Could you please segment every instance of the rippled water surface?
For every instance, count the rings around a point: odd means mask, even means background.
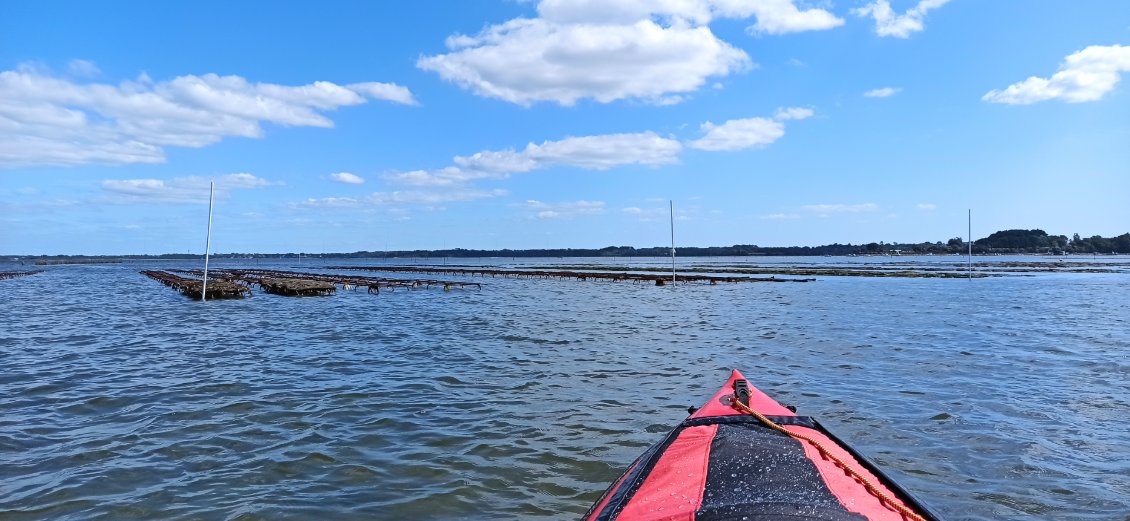
[[[486,278],[482,290],[343,292],[331,297],[291,298],[261,294],[242,301],[194,302],[136,272],[177,267],[163,263],[47,267],[44,273],[0,282],[0,519],[576,519],[629,462],[711,394],[735,366],[768,393],[829,425],[947,519],[1126,519],[1130,512],[1130,282],[1128,274],[1044,274],[985,279],[823,278],[808,284],[771,283],[660,287],[618,282]]]

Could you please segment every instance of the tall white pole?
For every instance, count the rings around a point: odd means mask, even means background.
[[[675,257],[676,253],[675,246],[674,223],[673,212],[673,200],[670,200],[670,217],[671,239],[671,251],[672,273],[672,286],[674,287],[676,280],[676,276]]]
[[[972,271],[971,263],[972,247],[973,244],[971,230],[971,208],[968,211],[968,241],[969,239],[967,263],[968,279],[971,279]]]
[[[204,273],[202,291],[202,301],[206,301],[206,296],[208,269],[210,246],[212,219],[213,197],[214,191],[214,181],[210,182],[209,205],[208,219],[207,236],[205,255]]]

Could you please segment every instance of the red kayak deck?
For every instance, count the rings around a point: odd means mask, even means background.
[[[744,377],[735,369],[726,384],[710,400],[632,464],[628,471],[610,487],[585,517],[586,521],[769,520],[807,521],[863,521],[937,520],[935,516],[811,418],[799,416],[750,385],[748,407],[790,432],[801,435],[806,441],[772,429],[763,421],[733,406],[736,381],[744,387]],[[851,469],[849,474],[834,458]],[[863,484],[869,480],[872,490]]]

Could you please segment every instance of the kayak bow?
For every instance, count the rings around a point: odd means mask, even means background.
[[[870,463],[810,417],[799,416],[751,385],[734,369],[726,385],[657,444],[649,449],[608,489],[584,517],[585,521],[768,520],[811,521],[938,521],[937,517]]]

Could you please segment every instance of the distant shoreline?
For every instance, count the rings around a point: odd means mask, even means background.
[[[970,244],[959,237],[944,242],[900,243],[834,244],[819,246],[800,246],[766,247],[750,245],[695,247],[675,247],[677,257],[869,256],[964,255],[971,253],[977,255],[1077,255],[1130,254],[1130,233],[1110,238],[1095,236],[1084,238],[1076,234],[1071,238],[1062,235],[1052,236],[1040,229],[1026,230],[1001,230]],[[284,253],[212,253],[211,258],[230,259],[369,258],[379,259],[430,258],[555,258],[578,257],[603,258],[614,257],[671,257],[671,247],[662,246],[639,248],[628,246],[608,246],[599,249],[583,248],[555,248],[487,250],[459,248],[435,250],[365,251],[327,253],[292,252]],[[189,260],[202,258],[204,254],[181,254],[168,253],[155,255],[2,255],[0,259],[18,262],[41,262],[45,264],[89,264],[130,260]]]

